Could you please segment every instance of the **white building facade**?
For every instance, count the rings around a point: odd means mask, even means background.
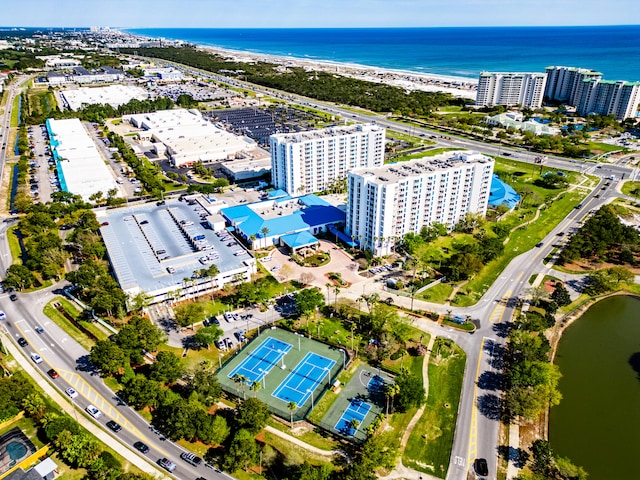
[[[478,89],[476,99],[476,105],[480,107],[499,105],[511,106],[520,105],[523,107],[536,108],[540,108],[542,104],[547,78],[546,73],[530,72],[521,73],[519,72],[482,72],[479,77]]]
[[[547,80],[544,94],[544,98],[548,100],[566,103],[570,105],[576,105],[576,99],[579,93],[580,88],[585,79],[598,80],[602,79],[602,73],[594,71],[589,69],[563,66],[550,66],[546,68]]]
[[[275,188],[283,190],[292,195],[301,195],[328,190],[334,182],[345,178],[350,171],[357,168],[369,168],[381,166],[384,162],[385,128],[372,124],[365,124],[340,127],[332,127],[320,130],[287,134],[277,134],[270,137],[272,172],[272,182]]]
[[[362,249],[371,249],[376,256],[390,253],[394,245],[408,232],[419,233],[422,227],[441,222],[451,228],[468,213],[486,214],[489,199],[494,163],[493,159],[476,152],[459,151],[370,169],[362,169],[348,174],[348,194],[345,231]]]
[[[580,95],[576,103],[576,110],[579,115],[586,116],[590,114],[613,115],[620,121],[630,118],[635,118],[637,114],[638,106],[640,102],[640,82],[613,81],[601,80],[584,80],[581,86]]]

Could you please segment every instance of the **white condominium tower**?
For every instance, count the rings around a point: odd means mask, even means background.
[[[522,107],[541,108],[547,78],[546,73],[541,73],[531,72],[527,73],[509,72],[482,72],[479,77],[478,87],[476,101],[476,106],[482,107],[487,106],[501,105],[510,106],[521,105]]]
[[[328,128],[319,130],[286,134],[275,134],[270,137],[270,142],[272,165],[272,182],[275,188],[284,190],[291,195],[302,195],[326,190],[337,180],[346,178],[348,172],[357,168],[367,168],[381,166],[384,162],[385,128],[373,124],[366,124]]]
[[[476,152],[457,151],[395,164],[390,164],[380,167],[349,172],[346,223],[346,232],[361,248],[370,249],[377,255],[388,254],[395,243],[409,232],[418,233],[422,227],[438,222],[452,227],[469,212],[486,215],[495,160]]]
[[[601,80],[593,80],[587,79],[582,82],[579,96],[576,101],[576,110],[579,115],[584,116],[591,114],[614,115],[617,120],[621,121],[627,118],[635,118],[640,100],[640,82],[613,81]]]
[[[566,103],[574,106],[578,103],[576,99],[579,93],[583,81],[588,79],[599,80],[602,78],[602,73],[594,71],[589,69],[563,66],[550,66],[546,68],[547,78],[546,86],[544,94],[544,99]]]

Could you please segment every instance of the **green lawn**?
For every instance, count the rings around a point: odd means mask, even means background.
[[[640,182],[638,181],[625,181],[622,186],[621,188],[621,192],[626,195],[628,195],[633,197],[637,196],[632,192],[638,191],[639,194],[640,192]]]
[[[595,153],[606,153],[615,151],[619,151],[628,150],[623,147],[617,145],[613,145],[605,143],[595,142],[588,142],[586,146],[590,150]]]
[[[466,359],[466,355],[462,349],[453,343],[440,338],[436,341],[429,364],[429,393],[424,413],[416,425],[410,436],[403,454],[403,464],[408,467],[443,478],[446,476],[452,447]]]
[[[464,287],[462,292],[457,295],[452,303],[457,306],[466,306],[476,303],[506,267],[510,261],[518,255],[533,248],[543,238],[584,198],[584,194],[573,191],[566,193],[559,199],[554,201],[546,208],[541,211],[540,216],[536,222],[526,227],[517,230],[510,235],[509,241],[505,246],[505,252],[501,257],[487,264],[483,270]]]
[[[10,128],[11,127],[18,127],[19,125],[19,111],[20,95],[17,95],[14,100],[13,108],[11,114]]]
[[[433,149],[408,155],[402,155],[395,157],[389,158],[384,162],[389,163],[402,162],[420,158],[429,157],[441,154],[450,151],[460,150],[459,149],[453,148],[435,148]],[[436,144],[433,142],[428,142],[424,141],[425,144]]]
[[[7,230],[7,238],[12,258],[12,263],[20,264],[22,263],[21,258],[21,250],[17,235],[15,233],[18,225],[14,225]]]
[[[448,299],[451,294],[453,290],[453,285],[445,283],[441,283],[420,293],[416,298],[422,299],[426,301],[437,303],[444,303]]]
[[[340,448],[339,442],[332,436],[322,434],[322,430],[316,429],[318,430],[307,430],[300,434],[295,434],[296,438],[301,440],[308,444],[324,450],[329,451]],[[289,426],[269,418],[268,425],[287,434],[291,434],[291,430]]]

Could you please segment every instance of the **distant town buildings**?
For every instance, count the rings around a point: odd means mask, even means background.
[[[476,100],[476,105],[480,107],[499,105],[512,106],[519,105],[523,107],[536,108],[541,108],[546,82],[546,74],[533,72],[524,73],[508,72],[483,72],[480,74]]]
[[[346,178],[348,172],[354,169],[376,167],[383,165],[384,157],[385,129],[374,124],[365,124],[340,127],[330,127],[326,129],[286,134],[275,134],[270,137],[272,168],[272,182],[275,188],[280,189],[291,195],[300,195],[328,190],[334,182]]]
[[[396,242],[409,232],[418,233],[421,228],[437,222],[452,227],[468,213],[486,214],[494,166],[494,159],[475,152],[459,151],[375,168],[356,170],[348,174],[348,193],[345,231],[362,249],[371,249],[375,255],[384,255],[389,253]]]

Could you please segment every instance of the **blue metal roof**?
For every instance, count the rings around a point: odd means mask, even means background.
[[[291,248],[297,248],[318,243],[318,239],[306,231],[280,236],[280,240]]]
[[[262,232],[265,226],[268,230],[267,236],[278,236],[308,230],[314,227],[331,223],[344,223],[346,214],[341,210],[318,198],[313,195],[308,195],[300,198],[307,207],[296,211],[287,216],[265,219],[246,205],[240,205],[221,209],[220,213],[224,216],[248,237],[255,235],[258,239],[263,236]]]
[[[279,198],[286,197],[290,198],[289,194],[286,191],[282,190],[274,190],[267,193],[267,195],[268,199],[272,199],[271,200]]]
[[[500,179],[497,174],[494,174],[491,185],[489,201],[488,203],[494,206],[498,206],[506,203],[510,209],[514,208],[520,200],[520,195],[516,193],[512,187],[501,180]]]

